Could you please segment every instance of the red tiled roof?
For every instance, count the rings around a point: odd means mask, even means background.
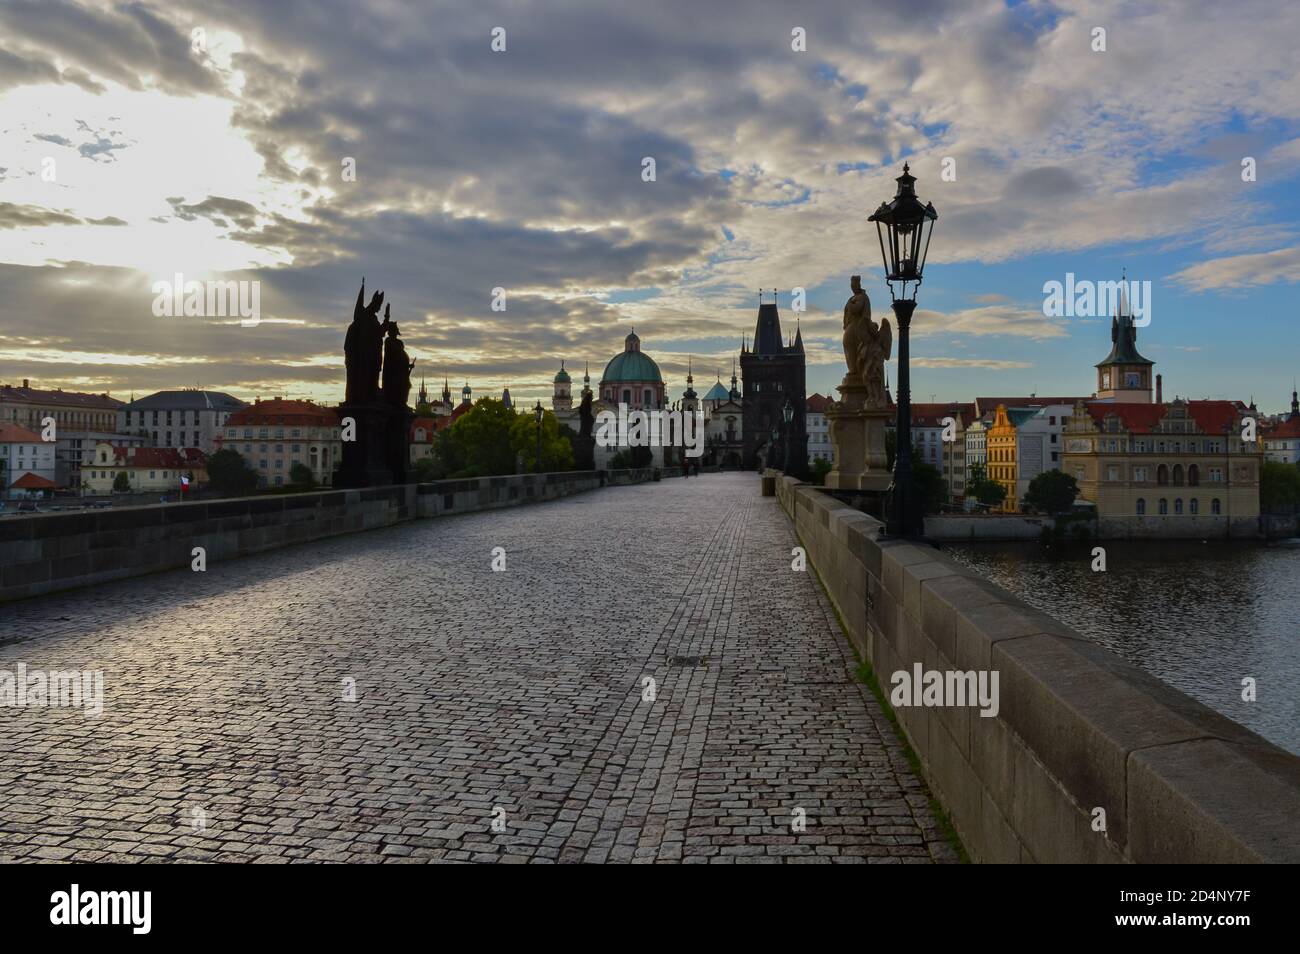
[[[1170,404],[1148,404],[1087,401],[1086,405],[1090,416],[1101,425],[1109,415],[1114,414],[1118,416],[1124,429],[1134,433],[1153,433],[1157,424],[1168,414]],[[1196,424],[1199,432],[1207,434],[1221,434],[1236,424],[1238,413],[1237,402],[1222,400],[1191,400],[1186,402],[1189,415]]]
[[[1092,396],[1070,397],[1054,397],[1024,396],[1022,397],[977,397],[974,403],[980,416],[995,410],[999,404],[1005,405],[1008,409],[1017,408],[1043,407],[1050,405],[1067,405],[1072,406],[1078,401],[1088,402],[1092,400]]]
[[[460,404],[448,415],[434,419],[438,430],[442,430],[449,426],[472,409],[473,405],[467,404]]]
[[[414,442],[416,429],[424,429],[428,438],[425,442],[431,441],[432,434],[438,430],[438,419],[434,417],[418,417],[413,420],[411,427],[410,438]]]
[[[0,386],[0,400],[24,401],[32,403],[114,410],[124,406],[126,403],[113,398],[106,394],[95,394],[71,391],[38,389],[25,386],[16,387],[7,384]]]
[[[286,424],[290,425],[335,427],[339,424],[339,418],[336,410],[318,405],[310,401],[277,398],[266,400],[259,400],[231,414],[227,420],[227,426]]]
[[[32,490],[55,489],[59,486],[55,482],[48,479],[32,473],[27,472],[11,484],[11,488]]]
[[[206,466],[206,455],[198,448],[187,448],[181,449],[166,447],[126,447],[112,446],[114,458],[113,466],[131,468],[183,469],[190,468],[202,468]]]
[[[831,399],[818,393],[815,393],[806,399],[806,410],[813,413],[825,413],[827,406],[831,403]]]
[[[42,443],[40,435],[16,424],[0,424],[0,443]]]
[[[1281,438],[1293,438],[1300,437],[1300,415],[1261,431],[1263,436],[1270,439]]]
[[[974,403],[948,402],[950,403],[912,403],[911,408],[911,419],[914,426],[942,427],[943,418],[952,417],[960,420],[964,428],[976,419]]]

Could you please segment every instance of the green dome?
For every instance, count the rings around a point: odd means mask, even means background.
[[[569,383],[571,380],[570,376],[564,368],[563,360],[561,368],[554,378],[554,383]]]
[[[659,368],[655,361],[640,351],[640,339],[633,332],[625,338],[625,351],[617,355],[606,365],[601,382],[648,382],[663,383],[663,379]]]

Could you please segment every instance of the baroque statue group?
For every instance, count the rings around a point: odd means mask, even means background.
[[[339,408],[343,433],[342,456],[338,487],[363,487],[405,483],[409,469],[409,430],[414,416],[408,405],[414,360],[408,358],[398,325],[391,319],[391,304],[385,305],[383,291],[374,292],[369,303],[365,304],[365,283],[363,277],[344,344],[346,374],[345,401]],[[378,317],[381,306],[385,309],[382,323]]]

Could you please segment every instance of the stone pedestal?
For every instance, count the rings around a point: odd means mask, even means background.
[[[833,465],[825,480],[827,489],[870,491],[885,491],[891,485],[893,476],[888,468],[885,438],[886,422],[892,414],[887,407],[872,408],[866,406],[867,389],[858,376],[850,372],[837,389],[841,395],[841,401],[833,403],[826,413],[834,455]]]
[[[409,431],[414,415],[408,408],[400,408],[380,401],[345,403],[338,409],[343,428],[342,461],[335,486],[346,488],[383,486],[407,482],[410,469],[409,456]],[[348,440],[347,418],[354,420],[353,440]]]
[[[571,439],[574,453],[574,470],[583,470],[595,470],[595,438],[591,436],[584,437],[580,434]]]

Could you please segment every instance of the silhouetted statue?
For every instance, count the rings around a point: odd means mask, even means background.
[[[383,303],[384,293],[380,291],[375,292],[368,307],[364,305],[364,278],[356,302],[352,321],[348,328],[345,339],[346,393],[345,400],[350,403],[376,400],[382,356],[382,342],[384,331],[378,319],[378,312]]]
[[[579,434],[572,439],[574,454],[575,468],[579,470],[595,470],[594,453],[595,440],[592,434],[594,419],[594,414],[592,409],[593,397],[591,388],[584,388],[582,400],[579,409]]]
[[[391,321],[389,310],[386,308],[384,326],[388,335],[384,345],[382,377],[383,398],[389,403],[399,408],[406,408],[411,386],[411,372],[415,363],[414,359],[408,362],[405,347],[399,336],[400,332],[397,323]]]
[[[590,389],[584,389],[579,411],[580,421],[579,437],[590,438],[592,434],[594,419],[592,408],[592,393]]]

